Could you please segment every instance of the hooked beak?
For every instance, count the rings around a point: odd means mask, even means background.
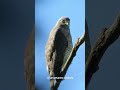
[[[69,26],[69,21],[66,20],[65,22],[66,23],[64,24]]]

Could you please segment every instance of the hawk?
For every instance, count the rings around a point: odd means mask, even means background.
[[[62,67],[65,63],[72,49],[72,38],[70,32],[70,19],[67,17],[61,17],[57,22],[53,29],[51,30],[46,46],[45,50],[46,60],[47,71],[48,71],[50,77],[60,77],[60,72]],[[53,90],[54,84],[56,81],[60,81],[56,79],[57,80],[53,79],[50,79],[50,84],[51,90]]]

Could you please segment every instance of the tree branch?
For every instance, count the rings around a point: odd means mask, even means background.
[[[76,55],[76,53],[80,45],[83,44],[84,40],[85,42],[85,33],[82,33],[84,34],[80,37],[82,38],[78,38],[73,48],[72,49],[72,50],[66,62],[62,68],[61,73],[60,77],[61,76],[64,77],[70,65],[73,60],[73,59]],[[57,90],[57,89],[59,86],[62,80],[60,78],[59,82],[56,82],[55,85],[55,90]]]
[[[90,81],[94,73],[99,69],[98,65],[102,57],[109,46],[117,40],[120,35],[120,15],[119,15],[114,22],[110,28],[108,29],[105,28],[103,32],[102,31],[101,35],[97,41],[94,47],[90,53],[86,63],[86,69],[85,74],[86,84],[85,82],[86,88],[87,88]]]

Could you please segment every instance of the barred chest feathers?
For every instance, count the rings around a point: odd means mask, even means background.
[[[72,42],[72,38],[69,30],[65,30],[66,34],[65,32],[66,35],[65,36],[67,37],[68,43],[68,47],[66,49],[64,56],[62,67],[64,65],[68,58],[71,52],[73,46]]]

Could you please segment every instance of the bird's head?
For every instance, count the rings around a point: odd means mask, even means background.
[[[68,26],[69,28],[70,24],[70,19],[67,17],[64,16],[60,18],[57,23],[58,24],[61,26]]]

